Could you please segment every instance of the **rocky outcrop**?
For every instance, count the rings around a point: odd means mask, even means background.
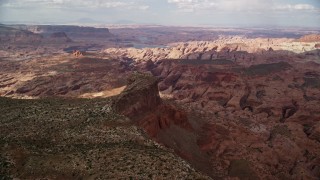
[[[83,53],[82,52],[78,50],[74,50],[72,53],[73,56],[78,57],[82,57],[83,55]]]
[[[138,73],[134,73],[132,77],[129,78],[127,86],[123,92],[119,96],[115,101],[113,106],[115,110],[126,116],[135,118],[137,115],[154,110],[162,103],[160,98],[157,83],[158,85],[158,79],[146,74]]]
[[[140,126],[143,127],[150,136],[155,137],[160,130],[168,128],[172,125],[176,125],[182,127],[186,129],[192,129],[187,120],[187,115],[184,111],[180,110],[173,106],[162,102],[160,96],[159,97],[158,84],[159,80],[151,75],[139,73],[134,73],[128,80],[128,84],[124,91],[114,100],[113,105],[113,109],[118,112],[128,117],[134,121]]]

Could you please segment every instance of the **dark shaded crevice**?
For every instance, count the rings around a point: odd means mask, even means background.
[[[298,110],[298,105],[296,101],[292,101],[292,105],[288,106],[286,106],[282,107],[282,115],[280,119],[280,122],[284,123],[286,119],[287,119],[294,115]]]
[[[245,91],[245,93],[241,98],[239,103],[242,110],[243,110],[248,107],[251,107],[252,111],[253,110],[251,106],[247,103],[247,100],[251,92],[251,90],[249,86],[246,86]]]

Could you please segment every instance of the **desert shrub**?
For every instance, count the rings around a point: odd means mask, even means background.
[[[0,180],[7,180],[12,179],[9,174],[9,170],[10,164],[6,159],[0,156]]]

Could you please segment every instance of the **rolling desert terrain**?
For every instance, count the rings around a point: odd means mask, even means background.
[[[0,179],[227,179],[253,180],[260,179],[319,179],[320,175],[320,30],[309,28],[239,28],[181,27],[148,25],[104,26],[94,27],[55,25],[0,25]]]

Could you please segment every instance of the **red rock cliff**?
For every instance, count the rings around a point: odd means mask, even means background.
[[[150,75],[139,73],[134,73],[130,79],[129,77],[127,88],[114,100],[113,109],[135,121],[138,125],[142,127],[148,132],[150,136],[155,136],[162,129],[169,128],[171,124],[174,124],[187,129],[190,129],[191,127],[187,121],[187,115],[184,111],[180,110],[173,106],[163,103],[159,95],[158,86],[158,79]]]

